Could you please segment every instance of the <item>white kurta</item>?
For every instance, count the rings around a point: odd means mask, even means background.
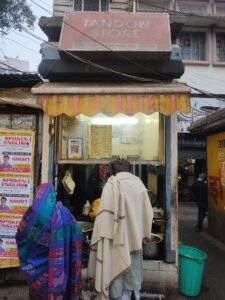
[[[109,287],[111,282],[123,274],[129,267],[131,263],[130,253],[134,253],[142,250],[142,242],[143,238],[150,238],[152,225],[153,213],[151,204],[145,187],[141,180],[133,174],[126,172],[120,172],[115,176],[111,176],[104,187],[101,198],[101,202],[94,226],[91,243],[91,251],[89,259],[88,272],[89,276],[95,279],[95,287],[97,291],[102,294],[102,297],[107,299],[109,295]]]

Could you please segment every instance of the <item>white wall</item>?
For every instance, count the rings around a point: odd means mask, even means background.
[[[202,97],[192,97],[191,102],[192,112],[188,115],[178,114],[178,132],[188,132],[187,128],[189,127],[192,122],[209,114],[201,109],[204,106],[210,106],[220,108],[225,108],[225,65],[218,66],[208,65],[186,65],[184,75],[178,81],[183,82],[190,86],[201,90],[207,94],[215,95],[215,98]],[[224,95],[224,101],[217,98],[217,95]],[[192,94],[199,94],[196,90],[192,89]]]
[[[185,65],[185,72],[183,76],[178,80],[181,82],[185,82],[192,86],[207,92],[217,94],[224,94],[225,96],[225,65],[216,66],[210,65]],[[193,92],[196,93],[196,91]]]

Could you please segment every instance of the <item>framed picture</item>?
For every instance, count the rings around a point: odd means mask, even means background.
[[[83,143],[82,138],[69,138],[68,141],[68,158],[71,159],[81,159],[82,157],[82,141]]]

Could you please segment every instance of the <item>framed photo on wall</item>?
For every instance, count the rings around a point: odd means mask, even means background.
[[[68,158],[71,159],[81,159],[82,157],[82,152],[83,142],[82,138],[69,138],[68,141]]]

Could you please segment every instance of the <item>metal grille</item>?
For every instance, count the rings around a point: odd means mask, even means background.
[[[74,10],[77,11],[82,11],[82,0],[74,0]]]
[[[87,11],[99,11],[99,0],[84,0],[84,9],[82,10]]]
[[[138,0],[136,3],[136,12],[162,12],[167,11],[168,7],[168,1],[144,0],[140,2]]]
[[[74,10],[77,11],[107,11],[108,9],[108,0],[74,0]]]
[[[101,11],[108,11],[108,0],[102,0],[101,3]]]
[[[178,11],[186,13],[200,14],[205,14],[207,11],[207,6],[206,4],[202,4],[200,5],[196,3],[191,2],[187,3],[185,3],[181,1],[180,0],[178,4],[179,6]]]
[[[224,17],[225,13],[225,3],[217,3],[216,6],[216,14],[219,15],[223,15]]]

